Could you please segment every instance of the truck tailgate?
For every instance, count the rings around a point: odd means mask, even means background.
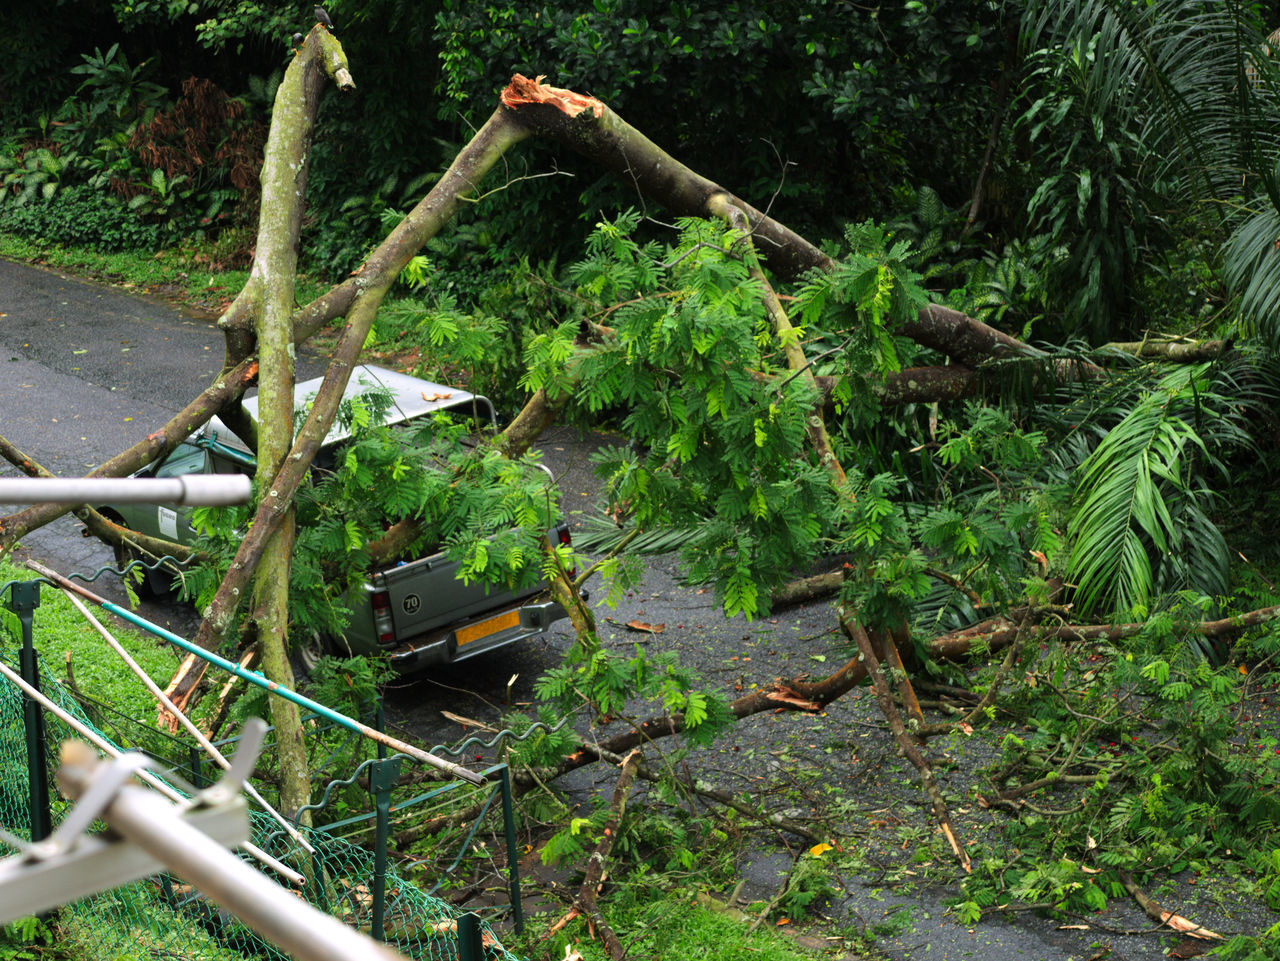
[[[449,624],[467,620],[488,611],[517,604],[521,599],[537,593],[541,587],[537,585],[513,592],[500,585],[490,585],[474,580],[468,585],[457,578],[458,564],[441,553],[382,570],[373,579],[373,585],[388,591],[391,613],[396,637],[402,639],[416,636]]]

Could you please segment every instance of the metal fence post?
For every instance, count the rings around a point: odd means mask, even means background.
[[[200,751],[197,747],[192,746],[188,749],[190,753],[188,757],[191,776],[190,780],[193,787],[200,788],[207,786],[203,773],[203,768],[202,757]]]
[[[327,878],[320,846],[316,845],[311,855],[311,876],[308,880],[306,887],[315,889],[311,899],[312,903],[319,909],[333,915],[329,896]]]
[[[52,831],[50,809],[49,780],[43,710],[30,696],[24,697],[24,721],[28,759],[29,793],[31,840],[35,841],[47,838]],[[33,638],[33,611],[39,604],[40,581],[12,582],[9,606],[21,623],[22,639],[19,668],[22,678],[35,689],[39,690],[39,670]]]
[[[514,812],[510,770],[509,766],[504,764],[500,772],[500,783],[502,795],[503,819],[507,850],[509,882],[509,894],[516,931],[521,934],[523,930],[523,916],[520,886],[520,880],[514,821]]]
[[[370,768],[370,791],[374,794],[376,812],[374,866],[372,901],[371,936],[378,941],[384,941],[385,894],[391,791],[398,783],[400,760],[398,756],[373,763]]]
[[[479,915],[469,912],[459,916],[457,920],[458,953],[459,961],[483,961],[483,949]]]

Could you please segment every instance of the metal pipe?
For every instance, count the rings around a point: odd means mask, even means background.
[[[453,762],[438,757],[353,719],[264,677],[260,673],[248,671],[237,664],[207,650],[109,601],[36,562],[28,560],[26,565],[59,586],[71,590],[117,616],[242,679],[307,709],[336,724],[473,784],[485,784],[485,777]]]
[[[168,710],[173,714],[184,728],[213,759],[224,770],[230,769],[230,763],[226,758],[171,700],[147,674],[75,594],[64,588],[63,593],[98,632],[113,650],[142,682],[149,692]],[[243,786],[244,791],[301,846],[309,853],[314,853],[314,848],[289,821],[265,800],[253,785],[246,781]]]
[[[163,478],[0,478],[0,504],[32,503],[89,504],[106,502],[129,503],[168,503],[198,506],[223,506],[248,502],[251,495],[251,481],[247,476],[236,474],[217,474],[213,475],[185,475]]]
[[[102,751],[112,757],[119,757],[123,752],[92,729],[58,706],[39,691],[33,688],[16,672],[0,661],[0,673],[41,705]],[[245,841],[240,848],[293,883],[300,885],[305,883],[305,877],[250,843]],[[148,771],[140,770],[137,776],[173,802],[185,802],[182,795],[171,786]]]
[[[199,830],[183,822],[173,807],[155,794],[126,783],[102,813],[102,818],[115,832],[168,867],[171,872],[194,885],[209,898],[245,922],[252,929],[300,961],[361,961],[365,959],[403,961],[402,956],[303,902],[291,892],[268,879]],[[68,793],[78,797],[92,782],[92,768],[64,763],[58,779]]]

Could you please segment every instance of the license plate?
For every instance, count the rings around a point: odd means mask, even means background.
[[[459,647],[466,644],[489,636],[507,628],[516,626],[520,623],[519,610],[514,610],[460,629],[456,633],[456,642]]]

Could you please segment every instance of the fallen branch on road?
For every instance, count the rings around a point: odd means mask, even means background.
[[[920,780],[932,802],[934,815],[965,873],[971,872],[971,861],[952,826],[948,808],[928,762],[920,751],[917,742],[906,729],[889,690],[889,683],[876,656],[871,639],[862,625],[841,610],[840,625],[857,646],[872,681],[877,701],[901,753],[916,767]],[[893,644],[890,638],[885,646]]]
[[[600,840],[588,860],[584,878],[570,910],[544,933],[542,940],[550,938],[576,917],[585,917],[592,934],[603,942],[614,961],[622,961],[627,953],[616,934],[600,912],[597,899],[605,879],[605,865],[616,839],[627,800],[630,794],[641,756],[638,749],[630,752],[623,760],[620,774],[611,799],[608,817]]]
[[[1223,936],[1183,917],[1162,908],[1139,888],[1128,871],[1118,868],[1118,874],[1122,884],[1150,919],[1181,933],[1201,940],[1224,940]]]

